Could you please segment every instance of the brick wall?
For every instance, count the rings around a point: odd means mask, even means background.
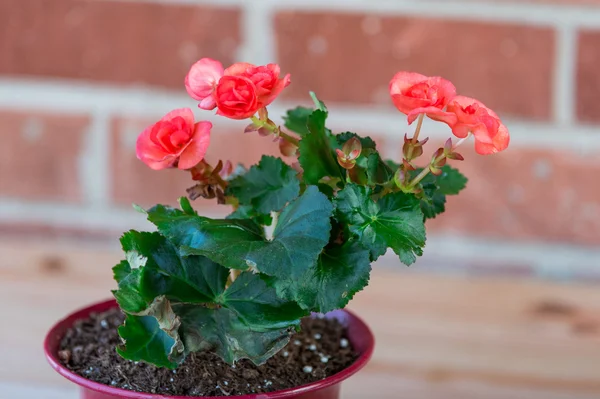
[[[192,62],[205,55],[227,63],[238,60],[260,63],[275,61],[292,74],[292,85],[270,111],[275,116],[298,102],[307,103],[307,91],[313,88],[331,109],[333,128],[367,133],[384,143],[389,157],[399,158],[402,137],[407,128],[404,117],[392,108],[386,86],[393,73],[402,69],[443,76],[453,81],[461,93],[479,98],[504,118],[512,134],[511,148],[501,155],[484,158],[465,150],[467,161],[460,166],[471,182],[465,193],[449,200],[446,215],[430,224],[427,254],[418,268],[471,273],[503,273],[579,279],[600,278],[600,19],[600,1],[352,0],[155,0],[147,1],[89,0],[1,0],[0,5],[0,234],[49,235],[114,239],[122,229],[147,227],[141,216],[130,209],[130,203],[172,202],[190,184],[186,177],[175,171],[151,172],[134,155],[135,137],[144,127],[173,108],[196,105],[182,90],[183,77]],[[249,163],[258,159],[261,151],[276,154],[278,149],[268,140],[240,133],[245,123],[215,117],[206,111],[202,116],[216,124],[209,154],[213,160],[222,157]],[[426,123],[425,130],[436,141],[448,136],[448,130],[439,124]],[[225,212],[207,201],[197,205],[211,215]]]

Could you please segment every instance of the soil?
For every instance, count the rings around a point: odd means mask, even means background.
[[[160,368],[141,362],[134,362],[121,358],[114,349],[121,341],[117,331],[124,318],[120,310],[114,309],[104,313],[93,314],[87,319],[77,321],[67,332],[61,342],[59,354],[62,363],[70,370],[86,378],[103,384],[140,392],[185,396],[227,396],[276,391],[298,386],[328,377],[351,365],[358,356],[350,344],[344,327],[336,320],[321,318],[307,318],[302,321],[302,330],[293,336],[286,347],[263,365],[257,366],[246,360],[239,361],[233,366],[228,365],[213,353],[191,353],[176,370]]]

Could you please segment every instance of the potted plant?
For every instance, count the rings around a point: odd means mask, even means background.
[[[54,369],[82,387],[82,398],[165,398],[199,396],[229,396],[249,398],[338,398],[339,383],[365,365],[375,345],[369,329],[352,313],[342,310],[357,292],[367,287],[372,262],[391,248],[405,265],[412,265],[425,247],[425,222],[443,212],[447,195],[456,195],[465,187],[466,179],[446,162],[464,160],[456,149],[472,136],[478,154],[493,154],[508,147],[509,133],[496,114],[477,100],[457,95],[454,86],[446,79],[399,71],[389,83],[393,104],[417,126],[412,137],[404,136],[402,163],[382,159],[373,140],[353,132],[336,133],[326,127],[328,108],[311,92],[314,108],[298,107],[287,112],[284,130],[269,117],[267,108],[290,82],[289,74],[281,78],[279,66],[236,63],[225,70],[219,62],[205,58],[194,64],[185,80],[186,89],[203,110],[214,110],[224,117],[250,121],[244,132],[273,139],[289,162],[267,155],[249,169],[221,160],[214,166],[207,161],[212,123],[205,121],[195,122],[192,109],[175,109],[140,134],[137,143],[137,157],[152,169],[176,168],[188,172],[195,183],[179,201],[179,208],[157,205],[147,210],[136,207],[157,228],[155,232],[128,231],[120,239],[126,258],[112,269],[119,288],[113,291],[115,299],[76,312],[52,328],[45,341],[46,355]],[[425,152],[421,128],[425,116],[447,124],[458,141],[449,139],[418,167],[416,162]],[[190,202],[200,196],[234,208],[226,219],[213,219],[199,215]]]

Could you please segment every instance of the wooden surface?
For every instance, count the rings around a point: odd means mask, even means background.
[[[600,399],[600,287],[591,285],[563,285],[540,282],[496,279],[466,279],[411,273],[402,268],[376,267],[370,286],[352,302],[351,308],[367,320],[375,333],[377,341],[376,353],[370,365],[344,385],[343,398],[476,399]],[[2,239],[0,243],[0,300],[2,304],[2,326],[0,330],[0,397],[10,399],[76,399],[76,391],[68,382],[54,373],[45,362],[41,348],[43,335],[51,324],[72,310],[109,296],[113,285],[110,269],[121,257],[116,251],[66,243],[26,243]]]

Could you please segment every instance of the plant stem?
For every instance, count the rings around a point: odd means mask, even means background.
[[[299,144],[299,140],[282,131],[279,129],[278,128],[279,136],[281,137],[288,142],[296,146],[300,145]]]
[[[412,155],[414,146],[418,143],[418,139],[422,126],[424,119],[425,114],[420,114],[418,118],[416,129],[412,139],[410,148],[408,150],[407,157],[407,161],[410,162],[411,160]]]
[[[428,167],[426,168],[424,168],[413,180],[409,185],[408,188],[411,189],[413,188],[430,173],[430,168]]]
[[[274,133],[288,142],[296,146],[300,145],[299,144],[299,140],[296,138],[284,132],[278,127],[267,122],[259,119],[252,115],[251,120],[255,126],[263,127]]]
[[[453,147],[453,150],[460,146],[460,145],[468,139],[470,138],[471,133],[468,133],[467,136],[466,136],[458,141],[457,142]]]

